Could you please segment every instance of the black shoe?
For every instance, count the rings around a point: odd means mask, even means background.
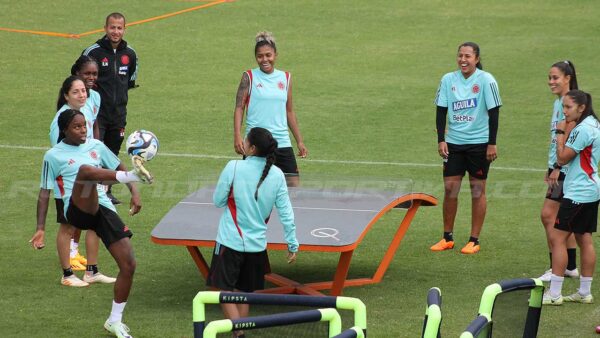
[[[107,192],[107,196],[110,200],[113,205],[116,205],[121,204],[121,201],[117,199],[117,198],[113,196],[111,192]]]

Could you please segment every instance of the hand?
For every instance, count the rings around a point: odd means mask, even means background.
[[[298,156],[302,158],[306,158],[308,154],[308,151],[303,142],[299,142],[297,143],[298,151]]]
[[[487,146],[486,157],[489,162],[492,162],[496,160],[497,158],[497,146],[495,145],[489,145]]]
[[[241,155],[245,155],[245,151],[243,139],[240,135],[236,135],[234,138],[234,148],[235,152]]]
[[[132,216],[140,212],[141,208],[142,208],[141,199],[139,193],[135,193],[131,195],[130,204],[129,215]]]
[[[39,250],[44,248],[45,247],[44,238],[45,231],[43,230],[37,230],[33,236],[29,241],[34,249],[38,249]]]
[[[287,257],[287,263],[289,264],[293,264],[296,260],[297,256],[297,252],[288,252]]]
[[[443,159],[447,159],[449,154],[448,149],[447,143],[444,141],[438,143],[438,153]]]
[[[547,183],[549,187],[554,187],[558,186],[558,180],[560,173],[560,169],[554,169],[548,176],[547,180],[546,184]]]

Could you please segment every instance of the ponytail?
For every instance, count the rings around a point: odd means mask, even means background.
[[[273,137],[271,133],[266,129],[257,127],[251,129],[247,136],[248,142],[256,147],[256,151],[255,156],[264,157],[266,158],[266,163],[256,188],[254,196],[255,200],[258,200],[258,190],[261,185],[267,176],[272,166],[276,160],[275,152],[278,146],[277,141]]]
[[[550,67],[552,68],[556,68],[560,70],[563,75],[568,76],[570,77],[569,86],[569,90],[577,90],[578,86],[576,72],[574,64],[571,61],[567,60],[563,60],[565,61],[560,61],[555,63]]]
[[[593,116],[598,122],[599,120],[594,111],[592,103],[592,98],[590,94],[580,90],[570,90],[566,95],[570,97],[577,105],[584,105],[585,108],[577,122],[578,125],[582,121],[589,116]]]

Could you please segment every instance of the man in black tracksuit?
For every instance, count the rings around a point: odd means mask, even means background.
[[[119,13],[113,13],[107,16],[104,28],[107,34],[81,53],[92,57],[97,61],[99,72],[98,79],[96,83],[98,91],[101,97],[101,105],[97,120],[99,127],[99,139],[117,156],[124,139],[126,122],[128,95],[129,88],[134,88],[137,75],[137,53],[122,39],[125,32],[125,17]],[[121,203],[112,196],[109,185],[108,196],[114,204]]]

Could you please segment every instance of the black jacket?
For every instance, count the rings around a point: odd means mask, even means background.
[[[105,36],[81,53],[92,57],[97,61],[99,71],[98,78],[96,85],[101,98],[101,104],[98,116],[98,120],[101,126],[111,125],[121,128],[125,127],[126,122],[128,95],[128,89],[134,87],[137,76],[137,68],[138,62],[136,53],[134,49],[127,45],[126,41],[122,40],[115,51],[114,51],[108,38]]]

